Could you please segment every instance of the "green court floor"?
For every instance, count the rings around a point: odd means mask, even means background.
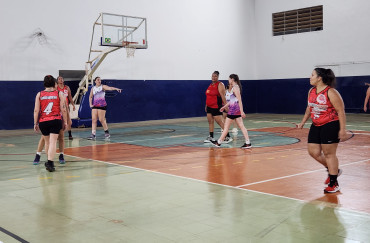
[[[0,241],[5,243],[20,242],[62,243],[69,242],[161,242],[252,242],[370,242],[370,213],[345,209],[339,205],[316,201],[305,201],[236,188],[142,169],[87,159],[82,156],[66,156],[66,165],[57,164],[56,173],[47,172],[42,164],[35,166],[32,163],[39,138],[32,130],[0,131]],[[86,140],[90,133],[90,128],[73,128],[74,141],[65,141],[66,148],[73,147],[93,146],[97,144],[116,143],[136,144],[143,147],[143,151],[148,147],[160,148],[180,145],[207,148],[202,142],[208,134],[208,124],[205,117],[117,124],[109,124],[112,137],[109,141],[99,138],[95,141]],[[268,127],[294,127],[294,123],[298,123],[302,116],[298,115],[251,114],[243,121],[248,129]],[[348,114],[348,129],[359,131],[370,131],[370,116],[366,114]],[[229,146],[239,146],[243,141],[239,132],[235,143]],[[181,135],[173,136],[172,130],[182,131]],[[293,141],[277,141],[288,144]],[[318,199],[324,195],[318,193]],[[100,127],[98,132],[103,133]]]

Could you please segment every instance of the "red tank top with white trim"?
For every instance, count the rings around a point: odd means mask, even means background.
[[[63,95],[66,99],[66,104],[67,108],[69,104],[68,93],[68,86],[66,85],[65,84],[62,90],[58,85],[57,88],[57,89],[60,93],[61,91]]]
[[[41,91],[40,94],[40,113],[39,122],[43,122],[58,119],[62,119],[61,117],[60,102],[59,96],[59,92],[60,91],[57,90],[53,91]]]
[[[220,103],[220,101],[221,97],[218,89],[218,85],[222,82],[218,81],[217,82],[213,84],[213,83],[209,85],[208,89],[206,91],[206,106],[212,108],[220,108],[222,104],[222,99]]]
[[[339,120],[338,113],[337,113],[328,96],[328,92],[330,88],[328,85],[325,89],[318,93],[316,87],[312,88],[309,94],[308,103],[309,108],[310,106],[311,117],[312,121],[315,126],[321,126],[333,121]]]

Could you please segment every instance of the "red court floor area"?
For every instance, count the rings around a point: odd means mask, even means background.
[[[324,184],[327,174],[326,170],[309,156],[307,152],[307,136],[308,130],[289,129],[279,135],[298,138],[300,142],[289,145],[248,149],[232,148],[198,147],[180,146],[161,148],[157,148],[119,143],[70,148],[64,150],[67,155],[96,160],[178,176],[250,190],[306,201],[321,201],[335,204],[348,209],[370,213],[370,186],[369,182],[370,176],[370,137],[368,132],[354,132],[354,137],[340,144],[338,148],[338,156],[343,173],[339,178],[341,191],[333,194],[323,194]],[[285,130],[278,127],[254,129],[254,131],[272,132]]]

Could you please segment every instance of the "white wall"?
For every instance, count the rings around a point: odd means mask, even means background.
[[[134,16],[147,17],[149,49],[137,51],[134,59],[127,59],[124,50],[119,50],[109,55],[95,74],[107,79],[196,79],[209,79],[213,70],[220,70],[222,79],[226,79],[230,73],[238,73],[241,79],[255,79],[255,67],[254,4],[254,0],[108,0],[104,1],[98,0],[83,1],[77,0],[52,1],[46,0],[23,0],[17,1],[1,0],[0,15],[0,26],[2,30],[2,38],[0,38],[0,80],[41,80],[45,74],[58,75],[58,70],[84,70],[84,65],[87,60],[93,24],[100,12],[114,13]],[[40,44],[36,38],[31,38],[32,33],[39,27],[48,38],[48,44]]]
[[[299,78],[308,77],[313,69],[316,65],[330,64],[339,64],[332,67],[337,76],[349,76],[370,75],[370,33],[369,29],[370,21],[370,1],[365,0],[280,0],[256,0],[255,12],[256,20],[256,34],[257,52],[256,56],[257,68],[257,79]],[[308,7],[323,5],[324,15],[324,31],[295,34],[283,36],[272,36],[272,13]],[[351,62],[364,62],[364,64],[348,64]]]
[[[79,0],[50,1],[46,0],[20,0],[14,1],[0,0],[0,25],[2,32],[0,40],[0,80],[40,80],[46,74],[58,75],[58,70],[84,70],[84,64],[87,60],[93,24],[100,12],[114,13],[146,17],[148,22],[148,35],[149,49],[137,51],[134,59],[127,59],[123,49],[109,55],[95,74],[108,79],[162,79],[166,80],[179,79],[209,79],[212,72],[218,69],[221,73],[221,79],[226,79],[230,73],[238,73],[241,79],[270,79],[307,77],[316,65],[339,64],[332,67],[338,76],[370,75],[370,13],[370,1],[366,0],[191,0],[108,0],[104,1],[96,0],[85,1]],[[324,31],[272,37],[272,13],[313,6],[324,5]],[[39,27],[49,38],[48,44],[42,45],[29,36]],[[349,64],[352,62],[366,62],[362,64]]]

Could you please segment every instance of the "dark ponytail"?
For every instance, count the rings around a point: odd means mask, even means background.
[[[315,70],[318,76],[322,78],[323,83],[333,88],[335,88],[336,84],[336,78],[334,72],[330,69],[320,68],[316,68],[313,70]]]
[[[235,79],[234,80],[237,84],[239,87],[241,93],[242,89],[241,83],[237,74],[232,74],[228,77],[231,79]]]

